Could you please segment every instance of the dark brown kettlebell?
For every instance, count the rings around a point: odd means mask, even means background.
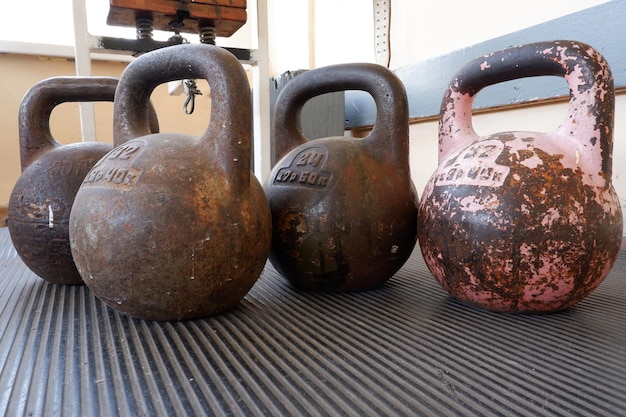
[[[578,42],[556,41],[535,43],[507,49],[471,61],[461,68],[450,83],[442,103],[439,127],[439,166],[427,184],[421,200],[418,232],[421,251],[430,270],[445,290],[462,301],[490,310],[514,313],[536,313],[562,310],[579,302],[603,281],[616,259],[622,239],[622,211],[611,181],[614,113],[613,79],[608,64],[598,52],[588,45]],[[526,132],[504,132],[478,138],[472,127],[472,103],[479,91],[487,86],[512,79],[544,75],[563,76],[570,88],[569,114],[557,129],[548,133]]]
[[[42,81],[31,87],[21,102],[19,113],[19,129],[20,151],[22,173],[15,185],[10,197],[8,213],[8,226],[15,249],[26,265],[40,277],[52,283],[65,284],[82,284],[82,280],[73,262],[69,242],[69,216],[75,195],[87,172],[101,157],[112,149],[111,143],[81,142],[62,145],[52,137],[49,121],[52,111],[58,105],[65,102],[113,101],[118,79],[108,77],[54,77]]]
[[[240,62],[229,52],[216,46],[187,44],[165,48],[144,54],[129,64],[121,76],[114,103],[114,140],[119,145],[101,159],[87,175],[77,194],[70,219],[70,237],[72,252],[80,274],[96,296],[120,312],[138,318],[156,320],[178,320],[204,317],[221,312],[235,305],[251,288],[259,276],[266,262],[271,238],[271,218],[267,201],[261,186],[250,170],[251,134],[251,98],[248,80]],[[160,84],[185,78],[208,80],[212,98],[210,125],[200,137],[171,133],[149,135],[145,106],[154,88]]]
[[[272,213],[273,232],[270,259],[275,268],[295,286],[308,290],[335,291],[359,291],[380,287],[408,260],[416,242],[418,197],[410,176],[409,162],[408,109],[406,93],[400,80],[389,69],[373,64],[340,64],[307,71],[290,81],[281,92],[276,102],[273,133],[277,158],[281,158],[273,168],[264,185]],[[366,138],[332,137],[308,141],[301,132],[299,116],[303,106],[309,99],[322,94],[345,90],[364,90],[373,97],[377,108],[376,124]]]

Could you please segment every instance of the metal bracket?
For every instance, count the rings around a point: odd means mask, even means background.
[[[129,51],[137,54],[141,54],[165,47],[184,43],[183,42],[182,38],[173,37],[165,41],[158,41],[151,38],[137,39],[131,39],[111,37],[102,36],[97,38],[98,49],[122,51]],[[227,47],[226,49],[234,55],[241,61],[251,61],[251,53],[250,49],[234,48]]]

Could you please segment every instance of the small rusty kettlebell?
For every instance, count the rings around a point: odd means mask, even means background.
[[[82,280],[73,262],[69,241],[69,216],[76,192],[88,171],[101,157],[112,149],[111,143],[79,142],[63,145],[57,142],[51,134],[49,120],[54,107],[64,102],[113,101],[118,79],[109,77],[54,77],[40,81],[31,88],[22,100],[19,112],[19,135],[22,173],[11,192],[8,211],[8,228],[16,251],[27,266],[40,277],[52,283],[63,284],[83,284]]]
[[[240,62],[229,52],[216,46],[184,44],[161,49],[142,55],[129,64],[121,76],[114,103],[114,143],[118,145],[100,160],[87,175],[77,194],[70,219],[70,240],[75,262],[83,279],[96,296],[118,311],[136,318],[154,320],[179,320],[206,317],[234,306],[251,288],[261,273],[267,259],[271,238],[271,218],[268,204],[261,185],[250,171],[251,133],[251,98],[248,80]],[[174,133],[149,134],[145,106],[154,88],[160,84],[186,78],[207,80],[212,92],[210,124],[200,138]]]
[[[613,80],[608,64],[598,52],[586,44],[568,41],[534,43],[502,50],[469,62],[458,71],[448,88],[442,102],[439,126],[439,167],[427,183],[420,205],[418,236],[422,253],[429,269],[447,292],[461,301],[486,309],[511,313],[531,313],[554,312],[570,307],[584,298],[602,282],[616,260],[622,237],[622,211],[611,181],[614,113],[614,93]],[[518,78],[545,75],[559,75],[567,81],[570,92],[568,116],[557,129],[548,133],[524,132],[504,132],[478,138],[472,127],[472,103],[479,91],[486,86]]]
[[[344,292],[368,290],[381,286],[406,262],[416,244],[417,212],[418,197],[410,176],[409,162],[408,106],[404,87],[397,77],[386,68],[372,64],[338,64],[308,71],[291,80],[281,92],[276,102],[273,131],[277,161],[264,185],[272,214],[273,235],[269,259],[275,268],[295,286],[307,290]],[[366,138],[330,137],[308,141],[301,132],[299,115],[305,103],[314,96],[345,90],[364,90],[372,96],[377,108],[375,126]]]

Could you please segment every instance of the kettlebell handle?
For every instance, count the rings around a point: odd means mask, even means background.
[[[74,102],[113,101],[118,79],[111,77],[98,77],[64,76],[44,79],[30,88],[21,101],[19,112],[19,131],[21,170],[23,171],[43,153],[62,144],[55,140],[51,133],[50,126],[50,117],[53,110],[57,105],[66,102]]]
[[[113,130],[115,147],[133,139],[149,135],[150,131],[146,109],[152,92],[158,85],[171,81],[186,79],[204,79],[208,82],[211,92],[211,112],[209,125],[196,144],[202,150],[206,151],[208,168],[218,167],[232,174],[228,177],[235,189],[248,189],[250,180],[251,126],[251,97],[249,83],[241,64],[233,54],[222,48],[206,44],[182,44],[159,49],[139,57],[129,64],[122,74],[116,93],[114,108],[115,117]]]
[[[596,168],[610,182],[612,167],[614,101],[614,90],[612,74],[606,61],[601,54],[587,44],[573,41],[551,41],[527,44],[498,51],[471,61],[465,65],[456,73],[443,98],[439,126],[439,163],[445,160],[454,150],[480,139],[472,127],[472,103],[479,91],[490,85],[514,79],[537,76],[553,75],[563,77],[569,85],[570,95],[568,116],[554,132],[562,137],[569,137],[581,145],[601,154],[601,165]]]
[[[320,95],[333,92],[349,90],[359,90],[366,91],[373,97],[377,110],[375,122],[372,131],[362,140],[374,158],[390,163],[399,168],[408,171],[408,102],[404,86],[397,76],[386,68],[379,65],[367,63],[349,63],[332,65],[305,72],[292,79],[279,94],[274,111],[273,131],[275,147],[275,158],[276,162],[295,147],[308,142],[301,130],[300,117],[303,106],[309,100]]]

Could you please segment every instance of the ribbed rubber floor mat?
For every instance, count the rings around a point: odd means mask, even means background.
[[[427,271],[418,251],[399,273],[382,289],[360,294],[310,294],[291,289],[269,264],[257,284],[235,309],[212,319],[183,322],[148,322],[128,318],[103,305],[84,287],[51,285],[31,274],[15,254],[6,229],[0,229],[0,413],[6,416],[185,416],[189,415],[288,416],[455,416],[625,416],[626,408],[626,253],[622,253],[610,276],[593,294],[570,310],[552,315],[515,316],[492,313],[464,306],[446,295]]]

